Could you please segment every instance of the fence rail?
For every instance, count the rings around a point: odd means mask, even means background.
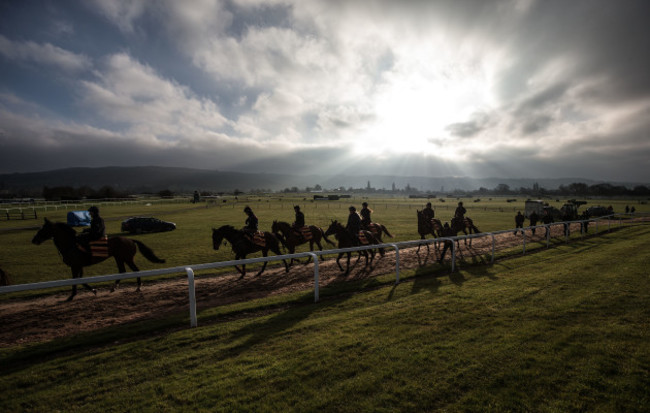
[[[182,273],[187,274],[190,311],[190,323],[193,328],[197,326],[194,272],[200,270],[213,269],[239,265],[259,263],[309,257],[313,257],[314,267],[314,301],[319,302],[319,256],[381,248],[391,248],[395,250],[395,264],[396,284],[399,283],[399,255],[400,249],[428,244],[436,244],[442,242],[449,242],[451,250],[451,272],[455,271],[456,263],[456,241],[478,238],[491,237],[492,244],[491,255],[491,263],[494,263],[496,247],[496,235],[522,230],[521,228],[458,236],[369,245],[340,249],[336,249],[263,257],[198,264],[186,265],[154,270],[96,276],[79,279],[64,279],[60,280],[0,287],[0,294],[60,287],[120,280],[139,277],[143,278]],[[607,231],[611,230],[612,223],[618,223],[619,227],[628,223],[629,216],[614,215],[586,220],[561,222],[527,227],[523,228],[523,253],[526,254],[526,230],[545,228],[547,249],[550,245],[551,227],[563,225],[565,230],[564,234],[567,242],[570,236],[570,225],[579,223],[582,237],[586,232],[585,230],[589,224],[594,223],[598,234],[598,226],[606,220]],[[650,220],[650,216],[643,217]]]

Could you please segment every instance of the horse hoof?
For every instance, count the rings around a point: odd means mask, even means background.
[[[141,293],[141,288],[139,287],[137,287],[135,291],[139,293],[140,291]]]
[[[110,291],[112,294],[115,290],[115,287],[111,287]]]
[[[97,290],[95,289],[93,289],[92,292],[96,297],[97,294]]]
[[[68,302],[72,301],[74,296],[70,296],[64,301]]]

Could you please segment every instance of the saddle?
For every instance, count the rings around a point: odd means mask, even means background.
[[[310,240],[313,236],[313,235],[309,226],[304,226],[295,231],[298,234],[305,240]]]
[[[261,247],[266,247],[266,243],[265,234],[263,231],[255,231],[257,232],[253,233],[252,237],[248,234],[246,234],[246,237],[254,244]]]
[[[108,238],[109,237],[105,236],[97,240],[90,242],[91,255],[94,257],[105,258],[109,257],[108,246]]]

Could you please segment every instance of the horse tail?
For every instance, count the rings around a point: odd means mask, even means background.
[[[390,234],[386,227],[382,224],[380,224],[380,226],[384,233],[390,237],[391,238],[393,238],[393,235]]]
[[[138,247],[139,250],[143,256],[151,262],[156,263],[164,263],[167,262],[163,259],[158,258],[154,253],[152,249],[148,247],[143,243],[137,240],[132,240]]]
[[[326,235],[324,230],[323,229],[319,227],[318,229],[320,232],[322,237],[325,241],[331,245],[335,246],[336,244],[327,238],[327,235]]]

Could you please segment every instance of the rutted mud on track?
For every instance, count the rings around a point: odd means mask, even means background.
[[[165,281],[149,282],[145,280],[141,292],[135,292],[135,280],[124,280],[117,291],[110,293],[108,287],[99,288],[96,296],[82,288],[72,302],[63,302],[68,296],[68,291],[39,298],[6,300],[0,303],[0,318],[2,325],[0,332],[0,347],[6,347],[21,343],[33,343],[44,342],[57,338],[139,320],[160,318],[173,313],[189,313],[188,286],[185,277]],[[284,293],[302,291],[308,293],[314,290],[313,264],[294,264],[287,274],[281,264],[272,262],[264,273],[257,278],[251,270],[242,280],[236,272],[211,277],[199,276],[196,280],[196,293],[198,310]],[[357,262],[355,253],[352,258],[350,274],[344,277],[335,262],[336,255],[329,255],[319,266],[319,284],[321,288],[331,283],[362,279],[395,272],[395,252],[389,249],[384,257],[376,256],[372,264],[366,269],[363,258]],[[432,244],[429,255],[424,247],[416,254],[417,247],[400,250],[400,270],[410,269],[425,265],[438,265]],[[492,238],[488,236],[474,239],[470,248],[462,242],[457,257],[468,261],[479,260],[492,251]],[[521,234],[514,236],[510,232],[496,235],[496,250],[522,245]],[[527,242],[545,241],[545,229],[539,228],[534,239],[527,232]],[[552,237],[563,238],[562,226],[553,226]],[[579,224],[573,224],[571,232],[580,231]],[[448,252],[446,259],[447,271],[450,257]],[[340,261],[345,268],[345,256]],[[62,270],[67,268],[62,264]]]

